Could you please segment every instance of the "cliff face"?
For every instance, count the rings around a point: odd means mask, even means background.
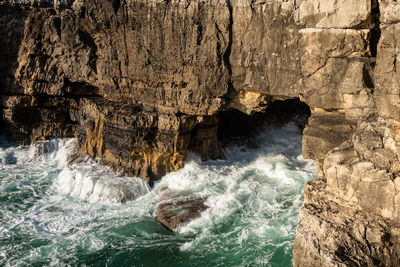
[[[217,158],[221,156],[216,143],[217,129],[217,113],[232,107],[248,113],[260,110],[273,98],[285,98],[297,96],[299,88],[294,85],[300,76],[297,43],[298,28],[288,7],[282,7],[280,2],[252,6],[248,3],[223,1],[103,1],[75,1],[59,6],[42,3],[11,5],[1,3],[6,9],[21,5],[26,12],[16,10],[16,14],[26,13],[26,20],[21,19],[15,46],[19,54],[13,53],[14,62],[9,69],[13,79],[3,86],[3,102],[5,123],[15,138],[33,140],[57,136],[79,135],[82,143],[82,153],[103,157],[107,163],[120,167],[133,174],[149,179],[157,179],[166,173],[182,167],[186,152],[189,148],[207,158]],[[28,121],[23,111],[27,109],[31,110]],[[10,22],[5,18],[3,23],[8,27]],[[270,40],[279,39],[279,43]]]
[[[305,202],[299,217],[299,222],[294,250],[294,263],[298,266],[314,266],[319,264],[331,266],[396,266],[400,263],[399,230],[399,163],[398,154],[399,144],[397,108],[399,90],[396,65],[398,60],[397,41],[400,4],[394,1],[340,1],[331,6],[320,1],[304,1],[300,8],[300,20],[307,28],[301,30],[304,53],[302,59],[302,72],[309,75],[304,86],[306,102],[312,106],[318,108],[304,133],[305,155],[313,157],[318,161],[319,178],[308,183],[305,189]],[[317,118],[327,119],[326,111],[330,112],[329,116],[344,116],[334,125],[329,126],[335,130],[328,134]],[[307,100],[308,92],[323,92],[323,94]],[[322,153],[316,149],[316,145],[327,149]],[[332,135],[327,139],[323,137]]]
[[[281,0],[259,1],[244,0],[150,1],[76,1],[0,1],[0,49],[3,53],[0,62],[1,109],[4,127],[15,140],[26,141],[63,136],[78,136],[81,144],[81,153],[103,158],[105,163],[152,181],[171,171],[182,168],[187,150],[197,151],[204,159],[221,157],[217,144],[218,121],[222,112],[233,109],[249,114],[266,110],[273,101],[298,97],[310,106],[312,114],[304,131],[303,144],[304,156],[318,161],[318,177],[305,187],[305,202],[300,214],[294,253],[294,266],[335,265],[395,265],[400,262],[399,195],[400,185],[398,151],[400,143],[399,80],[397,69],[400,23],[400,4],[395,1],[355,0],[326,1],[320,0],[287,1]]]

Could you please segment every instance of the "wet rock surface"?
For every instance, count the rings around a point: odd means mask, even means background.
[[[202,212],[206,210],[208,207],[205,203],[207,199],[206,197],[194,195],[188,195],[184,196],[179,196],[164,200],[157,204],[154,213],[156,220],[158,221],[169,230],[172,231],[183,225],[188,223],[193,220],[200,217]]]

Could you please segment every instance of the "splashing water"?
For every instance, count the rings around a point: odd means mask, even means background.
[[[27,147],[3,145],[0,149],[0,265],[60,265],[159,266],[290,266],[298,212],[302,203],[302,192],[305,182],[316,175],[315,163],[301,158],[301,136],[294,125],[289,124],[283,127],[267,129],[256,137],[259,148],[252,150],[234,145],[226,149],[227,160],[201,162],[196,156],[192,155],[182,170],[167,175],[151,189],[141,180],[133,177],[123,177],[100,165],[94,160],[68,165],[68,158],[76,148],[76,140],[54,140]],[[176,233],[169,232],[153,218],[154,207],[166,187],[180,194],[194,193],[208,197],[206,204],[210,207],[201,217],[179,228]]]

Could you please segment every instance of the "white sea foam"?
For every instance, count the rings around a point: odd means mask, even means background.
[[[23,165],[32,167],[40,165],[37,164],[45,164],[42,166],[47,166],[58,163],[60,167],[67,165],[69,156],[75,153],[77,141],[76,139],[55,139],[47,141],[42,141],[34,143],[28,147],[24,146],[14,146],[11,144],[1,140],[0,153],[0,165]]]
[[[88,159],[83,162],[69,164],[70,157],[77,152],[77,139],[54,139],[49,141],[37,142],[31,145],[27,151],[23,147],[11,148],[11,151],[5,150],[1,155],[2,162],[9,164],[14,163],[26,164],[43,163],[56,165],[61,171],[53,183],[53,189],[60,194],[70,196],[93,203],[120,203],[135,199],[149,192],[149,188],[146,182],[140,178],[132,177],[124,177],[115,173],[108,168],[100,165],[96,160]]]
[[[124,177],[112,172],[109,168],[99,165],[97,161],[93,160],[89,160],[83,163],[74,164],[64,167],[55,181],[54,186],[59,193],[64,195],[68,195],[93,203],[122,203],[131,200],[133,200],[146,194],[150,191],[148,184],[142,179],[134,177]]]
[[[115,173],[108,168],[100,165],[96,160],[88,159],[81,163],[77,163],[69,164],[70,157],[76,153],[78,145],[77,139],[54,139],[49,141],[37,142],[31,145],[29,149],[27,159],[24,154],[19,153],[20,161],[45,161],[57,163],[57,168],[63,169],[55,180],[53,186],[57,192],[64,195],[68,195],[93,203],[121,203],[138,198],[149,192],[149,188],[146,182],[140,178],[132,177],[124,177]]]
[[[5,165],[9,165],[14,164],[19,165],[23,165],[29,168],[35,168],[39,166],[50,166],[55,165],[61,171],[53,183],[53,188],[57,192],[63,195],[68,195],[93,203],[120,203],[135,199],[148,193],[150,188],[145,181],[139,178],[133,177],[124,177],[101,165],[95,160],[88,159],[81,163],[77,163],[69,164],[70,157],[77,152],[78,143],[77,139],[72,138],[68,139],[54,139],[46,141],[41,141],[34,143],[27,148],[22,146],[18,147],[6,146],[0,149],[0,164]]]
[[[303,159],[301,155],[301,136],[295,127],[290,125],[280,129],[268,129],[256,137],[259,148],[254,150],[233,146],[226,149],[227,160],[220,160],[203,162],[192,154],[183,169],[162,177],[151,192],[144,181],[133,177],[123,177],[93,160],[68,165],[69,158],[75,151],[76,140],[52,140],[50,144],[42,143],[30,148],[7,146],[0,148],[0,197],[6,201],[0,213],[0,265],[92,265],[96,257],[108,264],[129,262],[135,265],[156,265],[155,258],[169,266],[181,261],[182,265],[202,265],[240,266],[244,265],[277,266],[289,266],[299,209],[302,203],[302,189],[306,181],[315,176],[315,163]],[[151,217],[158,199],[181,194],[194,194],[206,197],[209,209],[202,213],[201,217],[178,229],[178,234],[171,235]],[[133,199],[121,206],[108,204]]]
[[[295,217],[302,203],[301,198],[301,191],[305,182],[315,175],[315,162],[304,159],[301,155],[301,138],[295,125],[287,125],[284,129],[284,138],[281,129],[269,129],[257,137],[260,148],[253,150],[242,147],[230,147],[225,152],[228,156],[228,160],[221,160],[202,162],[197,157],[192,157],[182,170],[166,175],[155,187],[154,192],[158,195],[162,194],[162,189],[166,188],[183,193],[195,193],[209,197],[206,203],[210,208],[202,213],[201,217],[179,228],[178,232],[185,235],[197,234],[195,240],[187,242],[181,246],[181,250],[187,251],[202,246],[209,246],[207,243],[214,234],[213,229],[219,225],[223,225],[236,213],[240,213],[240,227],[233,228],[227,235],[237,236],[230,240],[240,246],[244,245],[248,240],[263,239],[272,244],[277,237],[284,238],[294,236],[297,217]]]

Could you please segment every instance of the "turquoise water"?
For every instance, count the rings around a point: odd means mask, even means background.
[[[303,201],[302,194],[304,183],[316,175],[315,163],[301,158],[301,136],[296,127],[290,124],[283,127],[265,130],[256,137],[259,148],[253,150],[233,146],[226,149],[227,159],[202,162],[192,154],[183,169],[167,175],[151,189],[139,179],[121,177],[92,160],[72,165],[67,164],[67,156],[74,151],[76,140],[55,140],[29,147],[1,146],[0,156],[0,265],[21,266],[59,265],[122,266],[291,266],[292,252],[298,213]],[[165,188],[176,193],[192,193],[208,196],[207,205],[211,207],[203,213],[201,217],[178,229],[176,233],[169,232],[153,219],[154,208]]]

